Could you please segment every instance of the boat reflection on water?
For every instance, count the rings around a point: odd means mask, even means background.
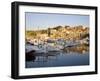
[[[33,51],[35,50],[31,51],[25,54],[27,55],[24,57],[26,57],[26,61],[33,61],[34,62],[36,58],[36,56],[34,54],[35,51]]]
[[[85,65],[89,65],[89,46],[87,45],[81,44],[83,45],[69,46],[63,49],[58,51],[59,50],[55,51],[41,52],[37,52],[34,50],[31,51],[26,53],[26,68],[42,67],[49,67],[64,66],[70,66]]]
[[[38,53],[33,51],[29,51],[31,52],[26,53],[26,61],[33,61],[33,63],[36,59],[37,57],[39,62],[39,58],[43,58],[47,60],[48,58],[49,60],[51,56],[52,58],[59,55],[61,53],[57,51],[50,51],[46,53]]]

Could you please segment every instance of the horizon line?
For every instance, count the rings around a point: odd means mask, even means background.
[[[38,30],[43,29],[54,28],[58,26],[66,27],[64,26],[66,26],[75,28],[73,27],[76,27],[81,26],[87,28],[85,27],[89,28],[89,26],[79,25],[72,26],[68,25],[57,25],[55,26],[49,27],[51,26],[49,26],[45,28],[46,27],[42,27],[38,26],[34,28],[33,26],[33,29],[27,29],[27,26],[25,30]]]

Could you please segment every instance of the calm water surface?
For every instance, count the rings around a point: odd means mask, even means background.
[[[36,68],[39,67],[37,68],[42,67],[51,67],[66,66],[74,66],[85,65],[89,65],[89,52],[88,51],[83,53],[75,52],[70,52],[72,51],[67,52],[61,51],[57,51],[59,52],[49,52],[46,54],[47,53],[36,54],[34,52],[32,57],[33,57],[30,61],[26,61],[26,65],[25,63],[27,69],[28,68]]]

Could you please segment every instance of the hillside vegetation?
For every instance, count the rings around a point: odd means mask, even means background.
[[[89,27],[84,27],[80,25],[81,26],[69,27],[71,26],[66,26],[62,27],[64,26],[60,26],[52,27],[51,29],[51,27],[47,29],[42,30],[44,29],[38,30],[33,30],[27,31],[26,29],[26,39],[46,39],[48,37],[54,39],[60,39],[61,38],[67,40],[78,40],[88,37],[89,39]]]

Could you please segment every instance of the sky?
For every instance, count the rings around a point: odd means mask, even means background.
[[[60,26],[58,25],[63,26],[67,25],[70,26],[75,26],[82,25],[86,27],[89,27],[89,15],[80,15],[76,14],[78,15],[72,14],[56,14],[52,13],[54,14],[50,13],[37,13],[31,12],[33,13],[29,12],[26,12],[25,15],[26,20],[25,18],[26,26],[26,30],[33,30],[42,29],[46,29],[51,27]]]

